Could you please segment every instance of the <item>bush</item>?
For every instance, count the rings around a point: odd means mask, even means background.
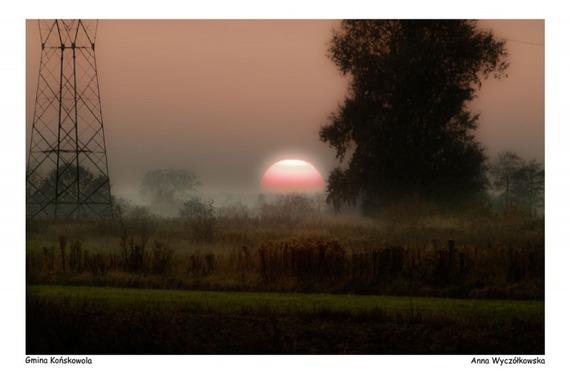
[[[193,238],[199,241],[203,241],[211,243],[213,241],[214,233],[215,218],[213,205],[213,201],[206,201],[198,197],[194,197],[190,200],[185,202],[179,212],[180,216],[189,227]]]

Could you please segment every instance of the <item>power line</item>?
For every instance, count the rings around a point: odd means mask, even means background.
[[[537,46],[544,46],[544,44],[537,43],[526,41],[511,39],[504,39],[507,41],[515,42],[525,44]]]

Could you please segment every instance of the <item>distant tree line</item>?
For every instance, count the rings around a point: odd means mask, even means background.
[[[489,169],[490,183],[490,189],[496,200],[500,209],[506,211],[517,209],[525,210],[533,216],[543,211],[544,203],[544,194],[545,174],[543,166],[535,160],[526,161],[522,159],[516,154],[510,151],[506,151],[499,154],[496,159],[492,162]]]
[[[148,171],[143,178],[140,190],[140,194],[149,206],[150,211],[160,215],[170,217],[177,216],[179,209],[183,206],[184,202],[188,201],[195,196],[195,192],[200,183],[197,175],[192,171],[184,169],[159,169]]]

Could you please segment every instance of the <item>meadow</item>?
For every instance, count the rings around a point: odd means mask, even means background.
[[[27,222],[26,272],[28,289],[27,312],[27,350],[31,353],[293,353],[544,353],[544,220],[517,213],[501,215],[483,214],[464,216],[443,215],[422,217],[400,210],[380,220],[313,212],[302,215],[222,216],[198,221],[185,218],[164,218],[142,215],[90,222],[71,220]],[[112,293],[122,291],[120,295],[115,303]]]
[[[27,354],[46,354],[56,352],[69,354],[361,354],[501,354],[544,354],[543,324],[544,302],[537,301],[466,300],[414,297],[224,292],[54,286],[32,286],[28,288]]]

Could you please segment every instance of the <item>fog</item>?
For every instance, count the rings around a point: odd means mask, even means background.
[[[201,180],[200,192],[207,194],[255,194],[262,191],[260,180],[263,173],[271,164],[281,159],[291,158],[309,161],[326,177],[335,164],[334,150],[319,141],[318,130],[345,95],[348,79],[342,77],[325,53],[333,30],[340,22],[336,20],[100,20],[97,35],[97,64],[112,192],[123,197],[137,197],[143,176],[150,170],[171,168],[193,170]],[[493,29],[497,38],[507,39],[510,66],[507,78],[486,80],[471,108],[481,114],[477,136],[491,157],[504,150],[514,151],[525,159],[544,161],[544,21],[487,20],[480,22],[480,27]],[[26,26],[26,89],[27,145],[29,141],[33,116],[40,56],[40,43],[37,21],[28,20]]]

